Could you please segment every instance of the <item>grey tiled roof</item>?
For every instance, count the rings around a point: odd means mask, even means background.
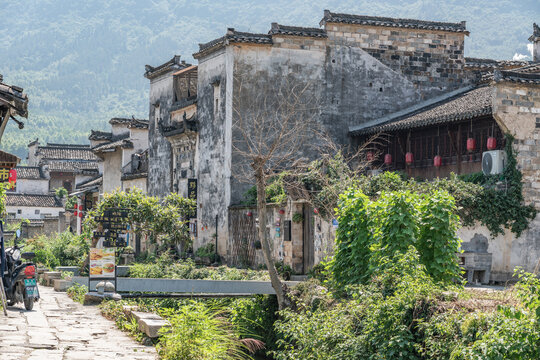
[[[63,144],[52,144],[50,143],[45,146],[38,146],[36,153],[40,155],[43,160],[91,160],[98,161],[99,159],[92,151],[89,145]]]
[[[418,109],[414,112],[397,117],[383,123],[368,127],[355,129],[351,131],[351,135],[366,135],[385,132],[451,123],[493,114],[492,113],[492,100],[494,92],[493,87],[486,86],[470,90],[426,107]]]
[[[88,161],[66,160],[52,160],[47,162],[46,166],[47,166],[49,171],[60,172],[88,173],[94,173],[98,172],[98,163],[94,161]]]
[[[390,27],[409,28],[427,30],[434,30],[454,32],[460,32],[468,34],[465,21],[458,23],[442,22],[415,20],[417,19],[407,19],[383,17],[370,16],[335,13],[325,10],[324,12],[324,16],[320,23],[322,25],[326,23],[341,23],[365,25]]]
[[[168,137],[181,134],[187,130],[194,131],[198,131],[198,119],[196,113],[189,118],[185,118],[182,122],[172,124],[172,125],[168,126],[162,126],[160,123],[160,128],[162,132],[163,136]]]
[[[0,74],[0,107],[7,106],[13,111],[13,115],[21,116],[26,118],[28,115],[28,99],[27,95],[23,93],[23,89],[19,87],[12,85],[8,85],[3,82],[3,78]]]
[[[148,128],[149,124],[149,121],[144,119],[126,118],[113,118],[108,122],[112,125],[117,124],[124,124],[126,125],[130,128]]]
[[[303,27],[289,26],[281,25],[277,23],[272,23],[271,28],[269,32],[270,35],[275,35],[275,34],[295,36],[314,37],[326,38],[327,36],[325,29]]]
[[[24,179],[43,180],[47,180],[42,172],[40,167],[34,166],[18,166],[14,169],[17,171],[17,179]]]
[[[532,62],[528,61],[514,60],[499,60],[480,58],[465,57],[465,65],[464,63],[465,68],[475,68],[488,70],[510,68],[515,67],[519,67],[528,65]]]
[[[151,79],[172,70],[178,70],[189,66],[192,64],[187,64],[180,60],[180,55],[175,55],[172,59],[156,67],[148,65],[145,66],[145,71],[144,76],[149,79]]]
[[[540,73],[540,62],[534,62],[536,63],[532,63],[529,65],[518,68],[512,70],[513,72],[522,73]]]
[[[504,81],[509,82],[531,84],[540,84],[540,73],[533,73],[513,71],[495,70],[494,75],[494,80],[497,82]]]
[[[239,32],[234,30],[234,28],[229,28],[225,36],[218,38],[206,43],[199,44],[199,52],[193,54],[194,58],[206,51],[215,47],[219,47],[224,45],[229,42],[242,43],[272,44],[272,39],[271,35],[265,34],[260,34],[244,32]]]
[[[110,132],[105,132],[97,130],[91,130],[91,133],[89,137],[89,140],[111,140],[112,136],[112,133]]]
[[[128,139],[129,133],[128,136],[118,139],[113,139],[112,141],[95,146],[92,150],[97,153],[98,152],[106,151],[109,150],[113,150],[118,147],[125,148],[133,148],[133,143]]]
[[[87,188],[101,185],[103,181],[103,177],[102,175],[98,175],[98,176],[92,178],[84,181],[78,184],[76,184],[76,188],[79,189]]]
[[[53,195],[24,194],[11,193],[7,193],[6,200],[6,206],[34,207],[63,207],[61,201]]]

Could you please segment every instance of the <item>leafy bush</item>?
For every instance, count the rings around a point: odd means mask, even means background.
[[[135,263],[130,266],[129,277],[136,278],[160,278],[183,279],[198,279],[221,280],[269,280],[268,271],[260,271],[248,269],[244,269],[230,268],[226,266],[213,267],[197,266],[193,260],[189,259],[178,261],[174,261],[166,252],[152,262],[146,263]]]
[[[89,251],[89,244],[84,237],[75,235],[68,231],[59,234],[55,234],[49,237],[42,235],[35,239],[27,239],[26,244],[25,251],[29,251],[34,252],[36,256],[34,260],[37,264],[42,264],[52,269],[58,266],[80,266],[85,259]]]
[[[337,211],[340,225],[336,234],[336,252],[329,265],[331,269],[333,281],[339,287],[349,284],[366,283],[378,268],[385,265],[384,258],[392,260],[395,255],[403,254],[412,246],[419,252],[421,262],[434,280],[449,284],[459,277],[461,271],[455,253],[459,251],[460,241],[456,235],[458,221],[454,199],[445,191],[434,191],[425,195],[420,195],[406,191],[386,193],[382,192],[377,201],[372,201],[358,189],[352,189],[341,196]]]
[[[74,283],[72,286],[67,289],[67,295],[72,299],[77,302],[82,303],[80,304],[84,303],[84,298],[86,293],[88,293],[88,288],[87,286]]]
[[[169,360],[209,360],[248,359],[247,348],[241,341],[221,310],[205,306],[201,303],[194,302],[175,311],[168,312],[167,318],[171,325],[160,329],[161,339],[157,348],[162,359]]]

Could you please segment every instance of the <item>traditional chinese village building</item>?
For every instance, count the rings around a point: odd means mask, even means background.
[[[537,56],[533,62],[464,58],[464,39],[469,33],[464,22],[454,23],[378,17],[335,13],[326,10],[318,28],[306,28],[273,23],[266,34],[245,33],[231,28],[221,37],[200,45],[195,57],[197,66],[182,62],[179,55],[157,67],[147,66],[145,75],[150,81],[148,176],[148,194],[162,196],[172,191],[197,198],[197,218],[192,227],[195,248],[216,241],[219,253],[226,262],[254,265],[262,260],[254,246],[256,223],[254,209],[241,206],[250,183],[238,178],[240,159],[231,144],[240,136],[234,127],[236,113],[250,110],[233,107],[240,92],[234,80],[239,76],[245,76],[252,91],[241,95],[245,103],[281,80],[286,75],[303,84],[315,83],[312,97],[318,99],[320,111],[314,116],[336,144],[357,146],[373,135],[380,135],[382,145],[373,149],[374,168],[405,172],[410,176],[423,179],[481,171],[483,152],[503,149],[506,132],[515,135],[520,148],[533,146],[536,120]],[[336,225],[321,220],[313,210],[303,203],[290,203],[270,211],[268,222],[276,258],[284,261],[298,272],[305,272],[330,252]],[[473,250],[481,234],[482,252],[493,254],[493,279],[503,279],[517,263],[530,268],[540,252],[540,247],[531,242],[536,230],[536,219],[523,240],[512,240],[514,247],[501,248],[501,240],[492,240],[485,230],[462,230],[464,248]],[[528,202],[535,201],[536,189],[528,181],[536,176],[537,170],[532,150],[527,150],[532,158],[518,160],[525,179],[524,193]],[[538,28],[535,24],[530,40],[538,52]],[[303,214],[301,223],[291,222],[293,214]],[[528,123],[525,135],[515,131]],[[312,159],[317,154],[298,154]]]

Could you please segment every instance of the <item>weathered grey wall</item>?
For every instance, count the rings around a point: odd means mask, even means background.
[[[217,234],[219,253],[223,254],[226,250],[226,240],[228,236],[228,210],[230,195],[230,127],[227,131],[227,116],[230,110],[226,109],[228,94],[226,89],[230,86],[227,74],[227,69],[230,64],[227,54],[228,48],[204,58],[199,59],[198,76],[198,98],[197,111],[199,122],[198,163],[197,169],[198,185],[198,207],[197,211],[198,237],[193,247],[197,248],[210,242],[216,241],[213,234]],[[215,110],[214,91],[218,85],[219,91],[218,109]],[[216,215],[217,217],[218,225],[216,230]]]
[[[348,131],[350,126],[360,124],[370,120],[375,119],[409,106],[418,100],[421,96],[414,83],[403,74],[392,69],[359,47],[349,44],[337,44],[329,40],[326,51],[325,68],[325,99],[322,120],[334,141],[338,144],[345,145],[349,144]]]
[[[320,121],[320,111],[323,106],[322,89],[321,85],[324,80],[324,68],[325,54],[324,47],[314,44],[314,40],[309,38],[275,37],[273,46],[254,46],[249,44],[235,45],[234,50],[234,61],[233,118],[233,124],[237,123],[237,113],[241,113],[245,120],[257,120],[261,115],[259,107],[263,101],[267,107],[273,107],[280,102],[289,101],[291,99],[283,99],[281,93],[285,96],[292,91],[292,87],[308,86],[308,90],[303,94],[300,107],[311,107],[311,110],[301,114],[309,121],[316,123]],[[244,193],[254,184],[248,176],[251,172],[248,161],[237,151],[232,151],[231,204],[240,204],[244,198]],[[232,140],[236,148],[245,149],[242,145],[244,134],[256,138],[260,131],[258,123],[251,129],[241,129],[237,126],[232,127]],[[297,155],[297,159],[306,156],[312,158],[316,156],[314,150],[317,140],[315,135],[311,140],[305,143]],[[263,134],[269,137],[274,134]],[[289,142],[294,139],[284,139]]]
[[[149,158],[148,181],[148,194],[152,196],[164,196],[171,192],[172,188],[172,180],[171,176],[172,172],[172,152],[170,144],[162,134],[159,126],[160,122],[164,126],[170,125],[170,109],[174,99],[173,76],[172,77],[173,70],[150,80],[150,92],[149,97],[150,101],[149,112]]]

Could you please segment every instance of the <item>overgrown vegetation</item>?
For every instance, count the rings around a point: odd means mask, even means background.
[[[456,234],[458,221],[454,199],[447,192],[439,191],[420,195],[407,191],[382,193],[377,201],[371,201],[359,189],[352,189],[341,196],[337,213],[340,224],[336,236],[336,253],[329,265],[331,269],[332,279],[339,288],[349,284],[366,283],[380,267],[387,267],[393,262],[394,256],[405,253],[411,245],[418,251],[421,263],[425,266],[428,273],[434,280],[448,285],[459,278],[460,270],[455,253],[459,252],[460,242]]]
[[[65,232],[48,236],[42,235],[34,239],[27,239],[26,244],[25,251],[30,251],[35,253],[34,262],[45,266],[52,270],[57,266],[81,266],[89,251],[89,245],[84,236],[78,236],[66,230]]]
[[[91,239],[91,232],[95,230],[98,224],[94,220],[95,216],[103,215],[104,210],[119,208],[128,210],[128,222],[131,228],[138,234],[146,234],[152,243],[159,243],[164,251],[172,249],[180,253],[190,245],[189,229],[186,223],[195,210],[195,202],[191,199],[184,198],[176,193],[172,193],[161,199],[144,194],[141,190],[135,189],[129,192],[116,191],[110,194],[105,194],[104,198],[99,202],[96,208],[89,212],[84,221],[84,229],[87,237]]]
[[[84,303],[85,294],[88,293],[88,287],[84,285],[81,285],[75,282],[72,286],[67,289],[67,294],[73,301],[81,303],[81,304]]]
[[[351,187],[359,189],[372,200],[376,200],[382,192],[401,191],[406,190],[420,194],[428,194],[438,190],[447,191],[456,201],[456,212],[459,216],[463,225],[470,226],[477,222],[487,227],[493,237],[503,233],[506,227],[519,237],[527,227],[529,222],[536,217],[536,211],[532,205],[525,205],[522,193],[521,172],[517,169],[514,151],[512,147],[513,138],[507,134],[505,148],[508,160],[507,165],[502,175],[486,176],[482,174],[472,174],[464,176],[457,176],[453,174],[448,178],[420,181],[413,179],[406,179],[403,174],[387,172],[373,176],[364,176],[352,170],[340,153],[334,156],[325,156],[311,163],[303,174],[287,179],[285,186],[288,193],[294,197],[300,196],[309,201],[323,217],[331,218],[335,216],[334,210],[339,200],[339,196]]]
[[[194,261],[190,259],[173,261],[173,257],[168,253],[165,253],[160,256],[150,259],[146,262],[142,263],[135,263],[130,266],[129,276],[135,278],[160,278],[183,279],[198,279],[221,280],[268,280],[268,275],[267,271],[259,270],[230,268],[226,266],[208,267],[196,265]]]

